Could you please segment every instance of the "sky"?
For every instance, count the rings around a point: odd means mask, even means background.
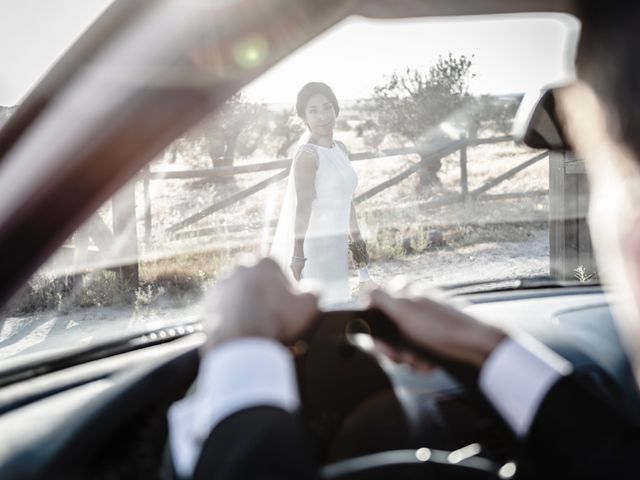
[[[568,28],[566,16],[544,18],[492,17],[482,20],[459,19],[418,21],[373,21],[356,17],[342,22],[274,67],[257,81],[245,88],[244,93],[250,98],[271,103],[293,103],[300,86],[309,81],[323,81],[331,85],[340,99],[358,99],[366,96],[393,71],[403,71],[406,67],[427,68],[435,63],[439,55],[456,54],[473,55],[472,72],[476,75],[471,84],[471,93],[521,93],[562,79],[573,72],[570,67],[572,51],[569,31],[577,27],[572,21]],[[15,105],[22,98],[112,0],[1,0],[0,17],[4,20],[0,36],[0,105]]]
[[[0,105],[9,106],[16,104],[34,85],[104,9],[113,0],[0,0],[0,17],[2,24],[0,31]]]
[[[348,19],[330,30],[274,67],[264,76],[245,88],[245,93],[253,98],[279,102],[293,102],[300,87],[308,81],[323,81],[333,87],[338,98],[353,99],[365,97],[393,71],[402,72],[408,67],[426,69],[448,54],[472,56],[472,71],[475,75],[470,86],[471,92],[500,94],[521,93],[573,76],[572,65],[577,24],[567,16],[534,19],[511,16],[498,19],[494,16],[479,21],[466,19],[407,21],[408,20],[376,21],[359,18]]]

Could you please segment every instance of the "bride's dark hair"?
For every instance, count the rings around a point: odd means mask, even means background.
[[[320,82],[309,82],[301,88],[297,96],[296,107],[296,112],[300,118],[304,119],[305,108],[310,98],[317,94],[320,94],[326,97],[331,103],[337,116],[339,113],[340,108],[336,96],[330,87],[324,83]]]

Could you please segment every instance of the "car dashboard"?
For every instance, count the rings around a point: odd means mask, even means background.
[[[75,478],[174,478],[167,443],[166,411],[171,404],[186,393],[197,373],[198,349],[205,337],[197,332],[163,342],[15,382],[0,391],[0,479]],[[437,369],[428,375],[416,374],[405,367],[384,368],[361,357],[347,356],[353,367],[343,368],[344,381],[353,386],[350,395],[362,397],[351,403],[330,397],[324,405],[325,413],[335,405],[352,405],[338,417],[327,420],[335,429],[322,424],[322,415],[315,416],[308,433],[314,438],[318,462],[326,464],[359,455],[393,449],[425,446],[451,450],[476,442],[483,445],[483,454],[503,463],[511,457],[515,438],[490,408],[444,371]],[[466,295],[466,312],[511,329],[518,329],[533,335],[572,363],[579,374],[590,375],[607,393],[622,399],[625,409],[640,411],[640,396],[628,361],[621,346],[605,296],[598,287],[513,291]],[[368,397],[375,389],[355,386],[359,383],[384,384],[380,372],[384,372],[405,417],[410,419],[408,430],[394,420],[393,406],[389,399],[373,402]],[[311,380],[300,377],[301,386]]]

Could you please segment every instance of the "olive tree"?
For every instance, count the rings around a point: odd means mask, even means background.
[[[295,118],[288,109],[284,109],[274,112],[271,116],[271,126],[268,138],[270,146],[270,150],[276,157],[283,158],[287,157],[290,148],[300,137],[304,130],[302,123]]]
[[[204,139],[204,144],[214,168],[233,165],[236,158],[250,156],[259,146],[268,132],[269,127],[267,108],[262,104],[249,101],[240,94],[236,94],[228,100],[221,109],[201,123],[197,131]]]
[[[467,132],[470,137],[475,138],[481,129],[487,129],[496,134],[509,134],[511,130],[512,124],[522,96],[500,97],[485,94],[477,97],[470,97],[468,100],[469,104],[460,117],[459,123]]]
[[[384,83],[375,87],[372,95],[365,103],[365,110],[375,124],[376,136],[375,142],[380,142],[388,135],[395,135],[415,145],[445,141],[439,125],[464,107],[470,98],[468,91],[469,82],[474,76],[471,71],[472,59],[463,55],[456,57],[450,53],[445,57],[439,57],[437,63],[425,71],[409,67],[403,73],[392,73]],[[420,185],[425,187],[441,183],[437,175],[442,163],[437,161],[425,164],[425,168],[420,171]]]

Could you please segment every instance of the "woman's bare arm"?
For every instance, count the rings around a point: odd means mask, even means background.
[[[361,234],[358,223],[357,218],[356,210],[353,201],[351,202],[350,213],[349,236],[352,241],[356,241],[362,239]]]

